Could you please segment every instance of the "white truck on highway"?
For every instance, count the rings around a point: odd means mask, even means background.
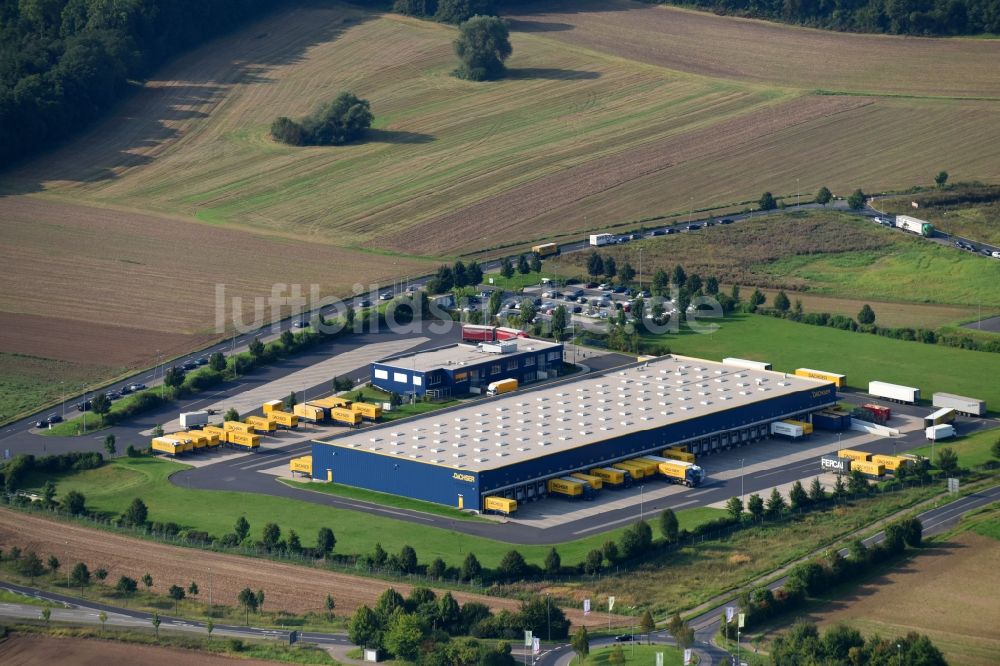
[[[614,243],[614,236],[609,233],[603,233],[599,234],[590,234],[589,243],[592,246],[602,246]]]

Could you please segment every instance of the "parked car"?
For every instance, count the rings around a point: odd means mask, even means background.
[[[571,307],[571,312],[575,314],[583,312],[582,311],[582,307],[578,305]]]
[[[613,289],[613,293],[619,294],[623,294],[627,292],[627,288],[623,286],[620,286]]]
[[[599,290],[603,291],[607,291],[612,289],[611,285],[607,283],[601,283],[598,287]]]
[[[47,417],[46,422],[52,424],[58,423],[63,421],[63,417],[58,414],[52,414]]]
[[[307,322],[306,322],[302,320],[298,320],[293,323],[293,327],[297,329],[300,329],[305,328],[308,326]]]
[[[704,223],[705,228],[706,227],[710,227],[715,225],[716,224],[715,221],[711,220],[709,220]]]
[[[127,395],[133,392],[133,389],[130,388],[130,386],[123,386],[119,391],[122,396]]]
[[[641,235],[637,233],[633,233],[628,237],[632,240],[639,240],[641,237]]]
[[[990,255],[994,258],[1000,259],[1000,251],[993,251]]]

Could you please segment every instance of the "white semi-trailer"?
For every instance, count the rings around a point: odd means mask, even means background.
[[[921,235],[925,237],[929,237],[934,235],[934,229],[933,225],[923,220],[909,216],[903,215],[898,215],[895,219],[895,225],[897,228]]]
[[[973,398],[946,393],[937,392],[932,395],[932,403],[934,407],[943,408],[950,408],[961,414],[980,417],[985,415],[986,411],[986,405],[985,401]]]
[[[871,381],[867,392],[873,396],[878,397],[892,401],[910,404],[916,404],[920,399],[920,389],[878,381]]]
[[[728,357],[721,360],[724,365],[748,369],[763,370],[770,370],[773,368],[771,363],[750,360],[732,357]]]

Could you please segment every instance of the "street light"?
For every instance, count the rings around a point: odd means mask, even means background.
[[[643,517],[643,497],[644,485],[640,485],[640,521],[642,521]]]
[[[740,494],[741,504],[744,500],[744,460],[742,457],[739,461],[740,463],[740,467],[741,473],[740,471],[741,481],[741,496]]]

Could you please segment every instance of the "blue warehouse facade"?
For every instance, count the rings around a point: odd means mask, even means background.
[[[476,458],[485,462],[479,466],[455,464],[451,446],[466,446],[465,442],[429,450],[444,451],[433,463],[422,452],[422,444],[410,442],[424,436],[406,437],[393,430],[394,424],[364,430],[373,441],[401,436],[392,446],[376,452],[355,440],[360,434],[313,443],[313,478],[350,485],[481,512],[485,496],[503,496],[526,502],[546,495],[546,480],[648,454],[657,454],[668,446],[685,445],[698,456],[742,446],[767,438],[771,422],[789,418],[801,418],[837,403],[834,384],[812,381],[810,386],[724,409],[710,409],[707,413],[649,428],[627,427],[613,436],[570,448],[554,447],[545,455],[511,455],[511,463],[504,465],[494,458]],[[477,442],[475,417],[504,409],[498,404],[527,405],[543,399],[544,392],[559,388],[546,388],[535,391],[518,391],[516,399],[504,396],[475,403],[481,411],[469,417],[469,432],[460,436],[470,442]],[[467,420],[457,416],[466,405],[428,414],[415,430],[426,431],[428,446],[434,446],[433,429]],[[568,382],[558,396],[572,397],[573,384]],[[539,428],[555,429],[545,424]]]
[[[557,376],[563,360],[563,344],[524,338],[493,344],[455,344],[431,350],[401,355],[373,362],[370,368],[372,386],[404,396],[414,395],[420,397],[427,395],[437,398],[485,393],[489,383],[505,379],[515,379],[522,385]]]

